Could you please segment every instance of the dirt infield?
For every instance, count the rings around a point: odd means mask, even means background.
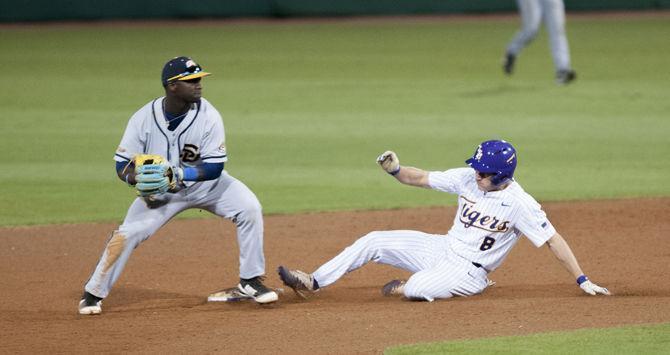
[[[569,241],[586,272],[597,282],[609,287],[616,296],[596,298],[583,294],[546,248],[537,249],[523,239],[500,269],[489,276],[498,283],[479,296],[426,303],[381,297],[379,289],[387,280],[408,275],[403,271],[380,265],[367,265],[306,301],[300,300],[288,289],[277,304],[267,307],[248,302],[232,304],[207,304],[206,295],[211,291],[237,283],[237,250],[232,223],[217,219],[173,221],[136,250],[119,282],[105,302],[102,316],[77,316],[76,306],[85,281],[103,249],[108,233],[116,227],[113,223],[9,228],[0,229],[0,265],[2,301],[0,308],[0,326],[3,353],[30,352],[147,352],[378,353],[388,346],[418,342],[524,334],[548,331],[670,321],[670,285],[667,281],[670,198],[657,198],[545,204],[545,209],[558,230]],[[411,229],[444,234],[451,225],[454,207],[364,212],[345,212],[266,217],[267,285],[279,287],[281,283],[273,270],[280,264],[310,271],[370,230]]]

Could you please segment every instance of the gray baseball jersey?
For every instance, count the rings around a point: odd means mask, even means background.
[[[186,187],[177,192],[164,194],[161,198],[150,201],[137,197],[131,205],[123,222],[112,234],[94,272],[85,286],[85,290],[101,298],[105,298],[120,275],[132,252],[141,242],[147,239],[179,212],[192,208],[199,208],[234,221],[237,226],[237,239],[240,251],[240,277],[246,279],[265,274],[265,263],[263,249],[263,221],[260,203],[251,190],[224,170],[218,179],[206,181],[185,182]],[[130,161],[136,154],[156,154],[166,157],[172,165],[185,167],[198,165],[204,162],[219,163],[227,161],[223,121],[218,111],[204,98],[192,106],[187,115],[174,131],[169,131],[163,109],[163,96],[149,103],[136,112],[130,119],[114,158],[118,162]]]

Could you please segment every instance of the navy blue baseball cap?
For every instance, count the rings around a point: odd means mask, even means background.
[[[167,62],[163,68],[162,73],[162,83],[165,88],[170,82],[179,81],[189,80],[206,76],[211,75],[211,73],[202,71],[202,67],[189,57],[180,56],[182,57],[176,57]]]

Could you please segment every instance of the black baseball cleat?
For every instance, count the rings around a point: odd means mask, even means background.
[[[274,291],[266,287],[262,282],[262,278],[259,276],[249,279],[240,279],[240,282],[237,287],[242,294],[248,296],[252,298],[258,303],[264,304],[274,302],[278,300],[278,294]]]
[[[80,301],[78,306],[78,310],[79,314],[84,315],[96,315],[101,314],[102,309],[101,308],[102,303],[102,299],[85,291]]]
[[[510,75],[513,73],[516,56],[515,55],[510,53],[506,53],[503,63],[503,70],[506,75]]]
[[[556,72],[556,83],[560,85],[564,85],[568,84],[576,79],[576,72],[573,70],[560,70]]]

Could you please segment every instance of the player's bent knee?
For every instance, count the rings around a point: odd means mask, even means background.
[[[530,25],[529,25],[523,29],[523,34],[525,43],[528,43],[532,41],[538,36],[540,28],[541,23],[537,22]]]
[[[435,297],[424,290],[416,289],[408,289],[406,286],[403,292],[404,296],[409,300],[414,301],[426,301],[431,302],[437,297]]]
[[[372,231],[374,232],[370,232],[362,237],[358,239],[362,241],[364,240],[367,241],[372,240],[379,237],[381,233],[377,231]]]
[[[129,225],[121,225],[119,229],[113,233],[122,235],[125,239],[127,244],[132,246],[134,248],[138,245],[152,236],[157,230],[161,226],[157,226],[150,223],[145,223],[140,222],[136,223],[133,223]]]
[[[376,249],[377,242],[382,240],[387,237],[388,233],[381,231],[374,231],[365,235],[357,240],[355,244],[363,248],[368,249],[372,248]]]
[[[436,299],[452,298],[455,295],[450,291],[450,287],[446,285],[443,287],[437,288],[435,284],[435,280],[432,280],[424,278],[419,278],[412,276],[404,286],[403,293],[406,298],[415,301],[427,301],[431,302]]]
[[[359,240],[362,241],[369,243],[379,240],[388,239],[390,235],[390,231],[372,231],[360,238]]]
[[[257,200],[252,200],[254,201],[249,201],[240,207],[241,212],[236,215],[235,219],[236,223],[252,223],[261,222],[263,218],[262,212],[262,208],[260,204]]]

